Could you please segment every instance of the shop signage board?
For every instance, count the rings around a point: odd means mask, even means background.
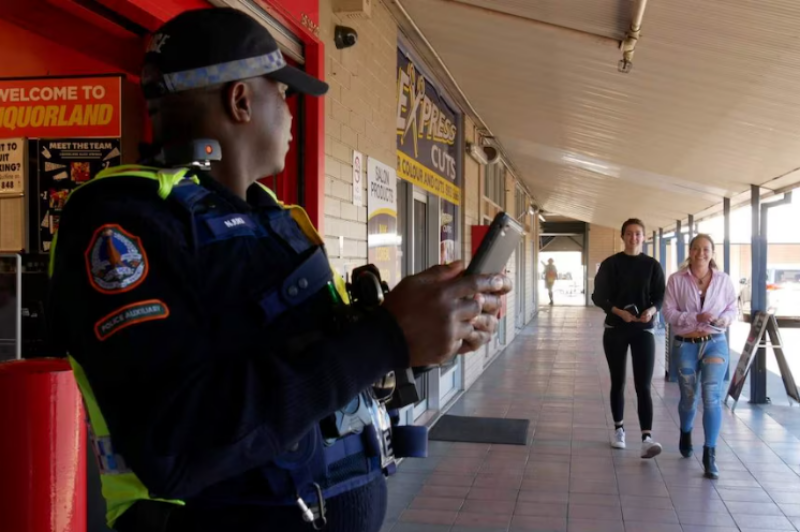
[[[401,271],[400,264],[400,239],[398,234],[397,213],[397,181],[395,169],[370,157],[367,159],[368,177],[368,261],[373,264],[380,270],[381,278],[393,288],[400,280]]]
[[[25,189],[27,159],[26,155],[27,139],[23,138],[10,138],[6,139],[0,139],[0,197],[16,197],[24,195]]]
[[[726,405],[729,397],[733,397],[734,403],[732,410],[735,408],[745,384],[746,379],[759,347],[767,347],[771,349],[776,358],[784,385],[787,396],[796,402],[800,404],[800,396],[792,373],[789,367],[784,354],[778,325],[775,315],[760,311],[755,313],[755,318],[752,323],[745,346],[742,352],[736,369],[732,377],[725,400]],[[765,338],[765,332],[769,338],[769,343],[761,343]]]
[[[397,149],[397,176],[457,206],[462,202],[458,179],[458,164],[459,114],[448,105],[435,86],[418,70],[413,62],[399,47],[397,53],[398,68]]]
[[[52,139],[42,140],[38,143],[37,166],[39,185],[39,205],[40,253],[49,251],[53,236],[58,227],[60,215],[69,194],[73,189],[95,177],[101,170],[121,164],[120,139],[71,139]]]
[[[99,77],[15,79],[0,79],[0,138],[19,137],[42,138],[55,138],[59,137],[82,138],[94,137],[121,138],[121,76],[101,76]]]

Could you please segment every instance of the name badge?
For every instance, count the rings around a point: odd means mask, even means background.
[[[251,236],[255,234],[257,227],[251,218],[245,214],[231,214],[214,218],[206,220],[207,225],[216,239],[222,239],[235,236]]]

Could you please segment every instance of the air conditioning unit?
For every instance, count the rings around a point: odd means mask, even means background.
[[[371,17],[371,12],[373,0],[333,0],[333,12],[341,18],[354,19],[367,19]]]
[[[500,160],[500,153],[496,148],[489,146],[482,146],[472,143],[467,143],[467,152],[474,160],[483,165],[492,165],[496,163]]]

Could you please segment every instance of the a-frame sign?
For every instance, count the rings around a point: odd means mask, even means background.
[[[729,397],[733,397],[734,403],[731,409],[735,410],[737,404],[751,366],[755,358],[756,350],[761,347],[771,348],[778,363],[787,396],[796,402],[800,404],[800,395],[791,371],[786,360],[777,321],[774,315],[759,310],[755,315],[747,340],[736,369],[731,379],[730,385],[725,400],[726,405]],[[769,342],[762,343],[765,331],[769,337]]]

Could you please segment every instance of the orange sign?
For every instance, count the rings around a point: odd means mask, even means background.
[[[43,138],[60,137],[86,138],[91,137],[121,137],[121,77],[87,77],[83,78],[55,78],[0,80],[0,138],[17,137]]]

